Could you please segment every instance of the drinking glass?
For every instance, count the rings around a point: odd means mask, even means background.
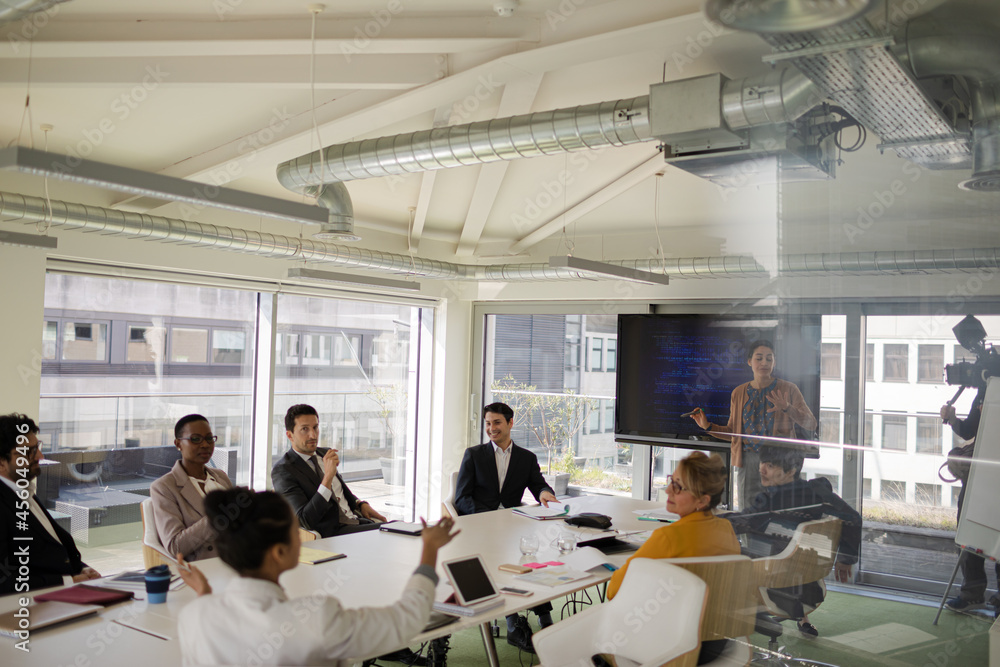
[[[562,556],[571,552],[576,548],[577,540],[575,536],[569,535],[563,535],[558,538],[557,543],[557,548]]]
[[[520,550],[523,556],[534,556],[537,552],[539,548],[539,542],[537,537],[533,535],[527,535],[520,538]]]

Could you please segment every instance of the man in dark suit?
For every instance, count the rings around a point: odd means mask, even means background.
[[[387,520],[366,501],[360,500],[352,493],[337,470],[340,460],[336,449],[318,448],[319,436],[318,413],[311,405],[299,404],[289,408],[285,417],[286,435],[292,447],[272,468],[272,479],[274,490],[283,495],[293,508],[303,527],[317,532],[323,537],[374,529]]]
[[[34,421],[24,414],[0,415],[0,595],[38,590],[43,588],[100,578],[100,574],[85,564],[71,536],[56,523],[34,495],[34,481],[40,473],[41,445],[37,437],[38,428]]]
[[[552,488],[546,484],[534,453],[515,444],[510,437],[514,414],[512,408],[503,403],[492,403],[483,408],[485,427],[490,443],[470,447],[465,452],[456,481],[455,506],[458,513],[463,515],[519,506],[526,488],[538,501],[547,507],[549,502],[558,502]],[[515,614],[507,617],[507,643],[533,653],[532,630],[526,618]],[[531,609],[538,615],[541,627],[551,626],[551,603],[544,603]]]

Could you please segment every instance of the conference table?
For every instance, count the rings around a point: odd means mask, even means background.
[[[46,667],[92,667],[98,665],[140,665],[144,667],[175,667],[182,663],[176,625],[185,605],[196,597],[187,587],[169,593],[167,603],[150,606],[142,599],[105,608],[96,615],[31,633],[29,654],[15,649],[15,639],[0,637],[0,664]],[[462,532],[439,552],[439,562],[479,553],[498,587],[511,586],[531,590],[531,597],[503,596],[504,604],[472,617],[462,617],[448,625],[417,635],[410,645],[478,626],[481,630],[488,663],[493,667],[499,665],[489,621],[601,584],[611,577],[609,570],[560,586],[531,585],[515,579],[515,575],[497,569],[501,564],[525,562],[518,545],[522,536],[536,535],[541,549],[531,560],[542,562],[560,559],[555,540],[561,535],[572,533],[582,540],[601,532],[594,529],[577,529],[559,521],[538,521],[504,510],[456,518],[456,525]],[[418,562],[422,544],[421,538],[381,531],[369,531],[305,542],[305,547],[347,554],[345,558],[313,565],[303,564],[283,574],[280,581],[290,598],[332,594],[348,607],[391,605],[396,602]],[[586,496],[567,499],[571,513],[596,512],[612,516],[613,528],[623,533],[655,529],[663,524],[640,521],[635,511],[662,508],[660,503],[613,496]],[[216,558],[196,562],[218,592],[237,574]],[[254,654],[248,647],[245,655],[234,656],[234,664],[257,664],[267,656]],[[17,609],[19,594],[0,597],[0,614]],[[448,583],[439,564],[438,600]],[[607,556],[612,563],[623,563],[630,553]]]

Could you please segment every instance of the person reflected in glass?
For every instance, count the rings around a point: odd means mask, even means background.
[[[817,428],[817,421],[798,388],[794,383],[774,377],[775,361],[774,345],[769,340],[756,340],[748,348],[747,362],[753,373],[753,379],[735,388],[731,396],[731,408],[728,422],[723,425],[711,423],[702,410],[697,409],[690,416],[713,437],[731,442],[731,459],[737,474],[737,496],[739,509],[746,509],[754,498],[763,491],[759,475],[759,449],[768,441],[754,436],[796,438],[795,425],[811,432]]]
[[[162,545],[171,554],[182,553],[190,561],[216,556],[214,544],[216,531],[207,518],[204,507],[204,497],[212,490],[233,489],[233,483],[223,470],[209,467],[217,439],[207,419],[199,414],[188,414],[176,422],[174,444],[182,456],[167,474],[152,483],[150,490],[156,531]]]
[[[653,531],[649,538],[612,577],[607,588],[607,599],[615,598],[632,562],[635,558],[684,558],[740,554],[740,546],[730,522],[714,514],[713,510],[718,506],[726,487],[727,469],[722,457],[715,453],[708,455],[696,450],[677,463],[674,473],[668,478],[666,510],[680,516],[679,520]],[[703,642],[698,664],[709,662],[720,654],[725,646],[725,640]]]

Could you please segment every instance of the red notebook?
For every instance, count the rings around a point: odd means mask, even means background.
[[[34,597],[35,602],[56,601],[78,604],[108,606],[134,598],[134,592],[102,587],[98,587],[80,584]]]

